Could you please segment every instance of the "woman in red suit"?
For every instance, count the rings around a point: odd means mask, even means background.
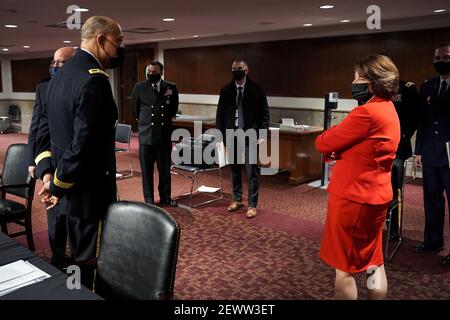
[[[388,291],[382,249],[382,230],[388,204],[392,200],[391,173],[392,164],[400,139],[400,126],[398,117],[391,99],[398,90],[399,77],[397,68],[387,56],[375,54],[355,64],[355,78],[352,84],[352,95],[359,103],[340,124],[327,130],[316,139],[316,148],[328,158],[336,161],[328,188],[329,195],[327,217],[320,252],[320,258],[336,270],[335,299],[357,299],[357,289],[354,277],[356,273],[368,271],[368,299],[383,299]]]

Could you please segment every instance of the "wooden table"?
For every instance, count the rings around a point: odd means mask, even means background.
[[[279,168],[290,172],[288,183],[292,185],[298,185],[321,178],[321,155],[315,148],[315,138],[323,132],[322,128],[314,127],[310,127],[302,131],[292,129],[279,129]],[[173,120],[173,129],[182,128],[186,128],[193,136],[194,126],[194,121],[190,120]],[[211,121],[202,122],[202,133],[208,129],[215,128],[215,123]],[[270,150],[271,138],[269,134],[268,145],[268,150]]]

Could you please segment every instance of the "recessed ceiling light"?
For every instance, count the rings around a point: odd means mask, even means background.
[[[441,13],[447,11],[446,9],[437,9],[432,12],[436,13]]]
[[[1,48],[3,49],[1,50],[6,52],[10,50],[7,48]]]
[[[63,43],[71,43],[71,41],[69,40],[64,40]]]
[[[28,45],[24,45],[23,48],[28,49],[31,47]]]
[[[79,12],[87,12],[90,10],[86,8],[77,8],[75,9],[74,10],[74,11]]]
[[[195,35],[192,37],[196,38],[200,36],[199,35]]]
[[[302,25],[305,27],[309,27],[313,25],[311,23],[307,23]]]
[[[332,5],[324,5],[320,6],[320,9],[332,9],[336,6]]]
[[[347,19],[339,21],[342,23],[347,23],[351,21]]]
[[[170,40],[174,40],[177,39],[173,37],[171,38],[170,39]]]
[[[161,20],[165,22],[170,22],[176,20],[173,18],[165,18]]]
[[[18,26],[16,25],[10,24],[6,24],[5,27],[8,28],[18,28]]]

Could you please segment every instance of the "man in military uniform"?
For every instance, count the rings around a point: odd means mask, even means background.
[[[416,252],[424,252],[441,251],[444,247],[444,241],[443,236],[445,216],[445,200],[443,192],[447,194],[447,200],[450,205],[450,170],[446,144],[450,141],[450,57],[450,42],[436,46],[434,58],[434,66],[439,76],[425,82],[421,87],[420,93],[422,100],[422,111],[419,123],[416,144],[416,165],[422,166],[425,216],[424,242],[415,247]],[[450,255],[443,259],[441,263],[446,266],[450,267]]]
[[[60,212],[56,206],[50,211],[47,212],[48,230],[49,242],[52,253],[51,264],[59,267],[63,267],[67,263],[65,254],[67,241],[66,220],[66,216],[64,212]],[[36,91],[36,96],[28,139],[29,163],[29,173],[34,179],[35,177],[36,163],[35,165],[36,138],[38,131],[40,120],[42,116],[41,110],[46,96],[50,78],[38,84]],[[55,51],[54,55],[49,68],[50,75],[53,76],[64,64],[66,62],[71,59],[75,52],[74,47],[64,47]]]
[[[47,120],[40,123],[38,138],[37,174],[45,183],[40,193],[43,197],[42,201],[51,208],[58,204],[60,211],[67,213],[67,223],[69,240],[73,261],[81,266],[81,280],[84,285],[92,287],[93,269],[87,262],[95,258],[96,254],[99,223],[105,216],[109,205],[116,200],[115,124],[118,117],[118,111],[114,101],[108,76],[104,69],[114,68],[120,65],[124,57],[123,36],[119,25],[109,17],[94,16],[85,21],[81,31],[81,48],[75,55],[53,78],[49,85],[44,110]]]
[[[412,150],[411,139],[417,128],[418,115],[420,111],[420,97],[417,88],[413,82],[407,82],[400,80],[399,85],[399,92],[393,99],[394,104],[400,121],[401,131],[401,138],[396,155],[396,159],[400,159],[403,163],[413,155]],[[399,236],[399,229],[398,208],[394,208],[392,215],[391,230],[389,237],[390,240],[397,240]],[[397,197],[397,191],[395,188],[394,193],[394,197]]]
[[[162,79],[163,71],[163,64],[157,60],[149,64],[146,69],[146,81],[140,82],[135,85],[132,92],[132,104],[135,117],[138,121],[139,129],[139,152],[142,175],[142,183],[145,203],[154,204],[154,184],[153,179],[154,163],[157,163],[159,178],[159,183],[158,187],[161,205],[177,206],[175,201],[171,199],[171,177],[170,173],[171,161],[171,153],[172,145],[171,141],[172,127],[172,119],[176,116],[179,101],[178,92],[175,84]]]

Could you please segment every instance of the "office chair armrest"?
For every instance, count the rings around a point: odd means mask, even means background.
[[[17,184],[13,185],[15,184],[6,185],[6,184],[4,185],[0,184],[0,190],[8,188],[24,188],[31,187],[34,185],[31,183],[29,184]]]

